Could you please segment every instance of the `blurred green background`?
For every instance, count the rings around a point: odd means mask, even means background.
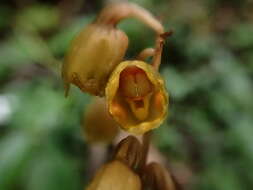
[[[170,93],[170,115],[162,127],[155,131],[154,143],[166,157],[186,189],[201,190],[253,190],[253,42],[253,0],[133,0],[138,4],[148,9],[160,19],[168,30],[173,29],[175,34],[167,40],[163,55],[161,72],[166,81],[167,88]],[[83,111],[91,98],[87,95],[81,93],[79,89],[72,87],[69,98],[65,98],[60,73],[61,62],[71,40],[85,25],[91,21],[107,1],[100,0],[1,0],[0,5],[0,190],[81,190],[87,183],[88,146],[81,135],[80,122]],[[130,39],[130,46],[126,57],[132,58],[145,47],[154,45],[154,34],[140,22],[127,19],[118,26],[127,33]]]

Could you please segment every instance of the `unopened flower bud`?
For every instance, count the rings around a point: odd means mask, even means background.
[[[106,83],[111,72],[114,68],[123,58],[126,50],[128,46],[128,38],[125,33],[111,25],[97,24],[96,22],[91,24],[84,28],[79,35],[75,38],[67,55],[66,55],[63,67],[62,74],[64,81],[67,94],[71,83],[79,87],[83,92],[87,92],[94,95],[103,96]]]
[[[118,133],[118,125],[113,119],[110,115],[106,106],[105,100],[102,98],[94,98],[92,103],[86,108],[86,111],[83,118],[82,124],[82,128],[84,132],[85,139],[90,143],[110,143]]]
[[[140,177],[136,174],[127,166],[123,163],[117,160],[115,160],[111,162],[106,164],[101,168],[99,169],[94,178],[86,190],[141,190],[141,182]]]
[[[132,136],[129,136],[124,139],[120,141],[116,148],[116,152],[114,158],[123,162],[129,166],[130,168],[134,169],[138,167],[139,163],[141,160],[142,147],[139,141],[136,137]]]
[[[167,113],[168,103],[168,95],[166,91],[164,86],[164,82],[157,71],[150,65],[142,61],[124,61],[118,65],[110,77],[109,81],[106,88],[106,97],[108,104],[109,112],[120,125],[124,129],[130,132],[137,134],[142,134],[152,129],[158,127],[162,123],[165,118]]]
[[[167,169],[155,162],[148,164],[145,168],[143,172],[142,179],[143,183],[145,187],[151,190],[176,190],[175,185],[171,176]]]

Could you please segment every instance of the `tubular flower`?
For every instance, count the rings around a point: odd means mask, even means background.
[[[165,89],[163,80],[160,76],[158,72],[154,70],[152,66],[142,61],[125,61],[119,64],[113,72],[107,84],[106,91],[106,97],[108,104],[109,112],[120,125],[124,130],[137,134],[142,134],[149,130],[150,130],[159,126],[165,118],[167,113],[168,99],[168,95]]]

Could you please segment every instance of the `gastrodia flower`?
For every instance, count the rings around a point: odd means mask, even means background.
[[[141,190],[141,182],[140,177],[136,174],[126,165],[120,161],[116,160],[115,160],[106,164],[101,168],[98,171],[90,184],[86,190]]]
[[[66,92],[68,92],[70,84],[71,83],[79,87],[83,92],[87,92],[94,95],[103,96],[106,83],[111,72],[114,68],[123,58],[126,50],[128,46],[128,38],[122,30],[117,29],[112,25],[107,25],[95,22],[91,24],[84,28],[81,32],[74,40],[65,58],[62,73],[63,78],[65,84]]]
[[[150,130],[159,126],[165,118],[166,116],[168,104],[168,95],[165,89],[163,80],[157,71],[150,65],[142,61],[125,61],[119,64],[113,72],[108,82],[106,89],[106,96],[108,104],[109,112],[120,125],[124,129],[130,132],[137,134],[142,134],[149,130]]]

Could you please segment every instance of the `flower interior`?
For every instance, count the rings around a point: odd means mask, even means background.
[[[153,85],[143,70],[135,66],[128,66],[122,71],[120,75],[119,88],[120,92],[129,106],[131,110],[135,117],[139,120],[144,120],[147,118],[149,111],[150,98],[151,98],[153,91]]]

